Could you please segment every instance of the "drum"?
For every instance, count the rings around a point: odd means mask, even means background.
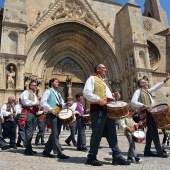
[[[145,135],[144,131],[143,131],[139,129],[139,130],[136,131],[132,133],[132,137],[134,141],[140,143],[144,141],[145,139]]]
[[[61,121],[63,125],[69,125],[73,123],[76,119],[76,118],[73,112],[71,111],[73,110],[68,109],[64,109],[60,111],[58,115],[58,116]]]
[[[155,124],[156,124],[157,128],[162,129],[166,128],[170,126],[170,110],[168,104],[161,104],[157,105],[153,107],[152,108],[150,111],[154,120]]]
[[[107,116],[111,119],[118,119],[122,118],[127,117],[129,113],[128,110],[128,104],[125,102],[121,101],[117,101],[115,102],[111,102],[107,104]]]
[[[83,116],[83,120],[84,124],[88,124],[86,125],[91,124],[91,121],[90,114],[84,114]]]
[[[139,118],[140,116],[140,121],[142,121],[143,126],[146,127],[147,123],[147,111],[148,113],[147,109],[142,109],[141,111],[140,109]]]

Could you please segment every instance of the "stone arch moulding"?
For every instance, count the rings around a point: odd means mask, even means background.
[[[38,68],[42,72],[44,67],[49,65],[48,63],[53,60],[54,56],[58,56],[64,51],[70,52],[72,53],[76,53],[80,55],[79,60],[84,60],[90,64],[88,70],[94,71],[90,69],[95,66],[94,64],[102,63],[105,64],[109,71],[108,74],[108,79],[113,79],[113,77],[119,78],[120,71],[121,65],[121,58],[115,56],[113,45],[103,36],[100,35],[97,31],[77,22],[66,22],[64,23],[58,24],[48,28],[39,34],[34,40],[30,46],[28,52],[26,64],[27,72],[34,74],[34,68]],[[93,63],[94,59],[98,59],[98,62]],[[28,63],[34,63],[31,65]]]
[[[156,45],[152,42],[148,40],[147,40],[149,55],[150,62],[151,68],[151,69],[155,71],[156,70],[159,68],[160,64],[160,60],[161,58],[160,53]]]

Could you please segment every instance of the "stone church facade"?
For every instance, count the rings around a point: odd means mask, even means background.
[[[119,90],[123,100],[128,101],[130,100],[136,88],[136,81],[144,76],[148,76],[150,87],[166,78],[166,73],[170,71],[170,31],[166,13],[160,5],[160,0],[146,0],[144,13],[142,15],[140,6],[133,0],[129,0],[127,4],[122,7],[122,4],[106,0],[47,0],[43,1],[39,0],[5,0],[4,8],[0,11],[0,29],[1,33],[0,42],[0,105],[7,101],[8,97],[12,95],[18,98],[23,90],[28,88],[28,85],[31,80],[36,80],[38,84],[38,96],[41,97],[43,92],[48,88],[48,80],[56,76],[60,81],[60,85],[59,90],[65,99],[74,97],[75,93],[82,92],[85,81],[94,70],[94,66],[102,62],[107,68],[107,80],[114,91]],[[167,82],[164,87],[154,93],[154,98],[157,103],[165,102],[170,104],[170,82]]]

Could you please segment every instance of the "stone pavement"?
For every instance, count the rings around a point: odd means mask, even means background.
[[[115,166],[111,165],[112,158],[111,155],[111,151],[105,138],[102,138],[101,144],[98,155],[99,160],[103,161],[104,165],[100,167],[94,167],[86,164],[86,159],[87,153],[78,151],[76,149],[74,146],[66,146],[65,142],[64,142],[69,134],[69,130],[66,131],[62,131],[60,137],[60,142],[64,150],[64,154],[69,155],[71,159],[65,160],[60,160],[56,158],[48,158],[42,157],[43,146],[37,146],[33,145],[33,149],[39,153],[34,156],[27,156],[23,155],[24,151],[24,148],[12,149],[5,151],[0,151],[0,170],[55,170],[53,169],[60,170],[64,170],[68,169],[73,170],[79,170],[77,169],[86,170],[94,169],[98,170],[102,169],[107,170],[111,169],[122,170],[126,169],[127,170],[164,170],[170,170],[170,158],[145,157],[143,157],[143,149],[145,145],[144,143],[136,143],[136,150],[143,160],[142,164],[132,164],[129,166],[119,166],[121,165]],[[127,157],[128,143],[126,138],[123,134],[123,132],[118,130],[118,134],[119,146],[122,151],[123,156]],[[86,130],[87,140],[87,146],[89,149],[89,144],[91,132],[92,131]],[[45,135],[45,140],[47,140],[49,134],[47,131]],[[162,140],[162,135],[160,135],[160,139]],[[155,151],[154,146],[152,151]],[[169,151],[169,148],[166,150]],[[34,144],[34,139],[33,142]]]

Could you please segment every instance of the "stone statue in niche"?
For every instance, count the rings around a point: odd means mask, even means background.
[[[11,65],[7,71],[7,89],[14,89],[15,83],[15,73],[13,65],[12,67]]]
[[[68,98],[72,98],[72,79],[70,75],[67,75],[66,82],[68,94]]]
[[[30,82],[29,78],[26,78],[24,85],[24,89],[27,90],[29,89],[29,82]]]

